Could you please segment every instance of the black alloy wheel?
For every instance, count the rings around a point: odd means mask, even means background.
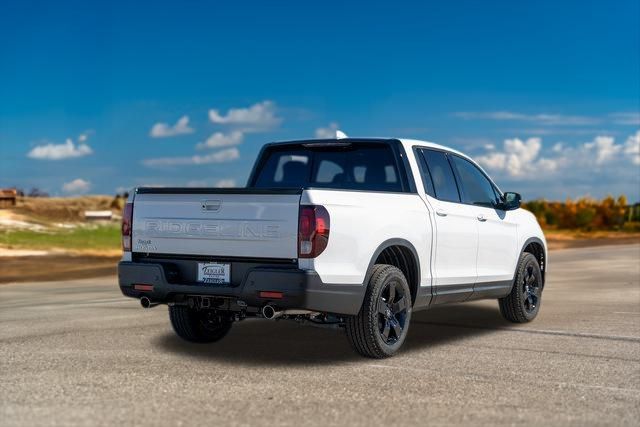
[[[384,342],[389,345],[395,344],[403,335],[403,331],[406,325],[407,313],[407,297],[404,293],[403,287],[396,281],[391,281],[385,285],[378,299],[378,330]]]
[[[522,280],[521,287],[523,294],[524,309],[528,313],[534,313],[538,305],[541,294],[541,288],[536,275],[534,272],[536,266],[529,263],[525,269]]]
[[[517,268],[513,285],[510,294],[498,300],[501,313],[505,319],[517,323],[524,323],[533,320],[537,315],[540,309],[544,284],[540,264],[536,256],[530,253],[523,253],[520,258]]]
[[[407,336],[412,312],[412,295],[406,278],[402,271],[395,266],[383,264],[375,264],[369,277],[363,303],[358,314],[353,316],[348,316],[345,323],[347,336],[353,348],[363,356],[374,358],[383,358],[393,356],[402,346]]]

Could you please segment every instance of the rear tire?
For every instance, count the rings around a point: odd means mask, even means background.
[[[185,306],[169,305],[169,315],[172,326],[176,334],[183,339],[190,342],[199,343],[209,343],[219,341],[228,333],[232,325],[233,321],[222,317],[211,311],[201,310],[199,311]]]
[[[524,323],[532,321],[537,315],[540,308],[543,285],[541,269],[538,261],[534,255],[530,253],[523,253],[520,258],[511,293],[507,296],[498,300],[501,314],[505,319],[515,323]]]
[[[406,279],[403,273],[396,267],[384,264],[375,264],[369,280],[364,300],[359,313],[346,319],[346,330],[347,336],[353,348],[361,355],[372,358],[383,358],[392,356],[398,351],[404,342],[407,334],[411,317],[412,307],[411,293]]]

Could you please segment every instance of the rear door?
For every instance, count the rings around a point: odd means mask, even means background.
[[[297,258],[298,213],[301,190],[275,190],[235,189],[227,190],[205,189],[189,189],[143,188],[135,195],[132,243],[133,252],[152,254],[195,255],[252,258]]]
[[[492,183],[478,167],[468,160],[456,155],[450,155],[458,180],[461,184],[463,202],[471,208],[478,224],[479,240],[477,262],[478,284],[485,286],[505,286],[504,282],[510,282],[514,276],[513,266],[519,253],[517,245],[517,225],[511,212],[506,212],[497,208],[500,200],[497,191]]]
[[[478,235],[477,222],[472,207],[462,204],[455,177],[446,153],[438,150],[418,148],[418,160],[422,162],[421,170],[425,187],[427,201],[434,211],[435,230],[436,240],[433,260],[435,284],[435,303],[462,301],[469,297],[473,291],[473,286],[477,278],[476,263],[478,244]]]

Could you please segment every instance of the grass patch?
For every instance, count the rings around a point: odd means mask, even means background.
[[[0,230],[0,243],[3,247],[22,249],[38,249],[45,250],[54,249],[81,250],[116,250],[120,248],[120,226],[115,224],[90,227],[81,227],[65,230],[66,229],[44,232],[25,230],[18,230],[14,231]]]

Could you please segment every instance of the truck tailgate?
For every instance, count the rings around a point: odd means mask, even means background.
[[[301,191],[278,190],[268,191],[249,189],[145,189],[139,189],[134,198],[132,243],[134,252],[153,254],[165,254],[255,258],[297,258],[297,243],[299,204]]]

